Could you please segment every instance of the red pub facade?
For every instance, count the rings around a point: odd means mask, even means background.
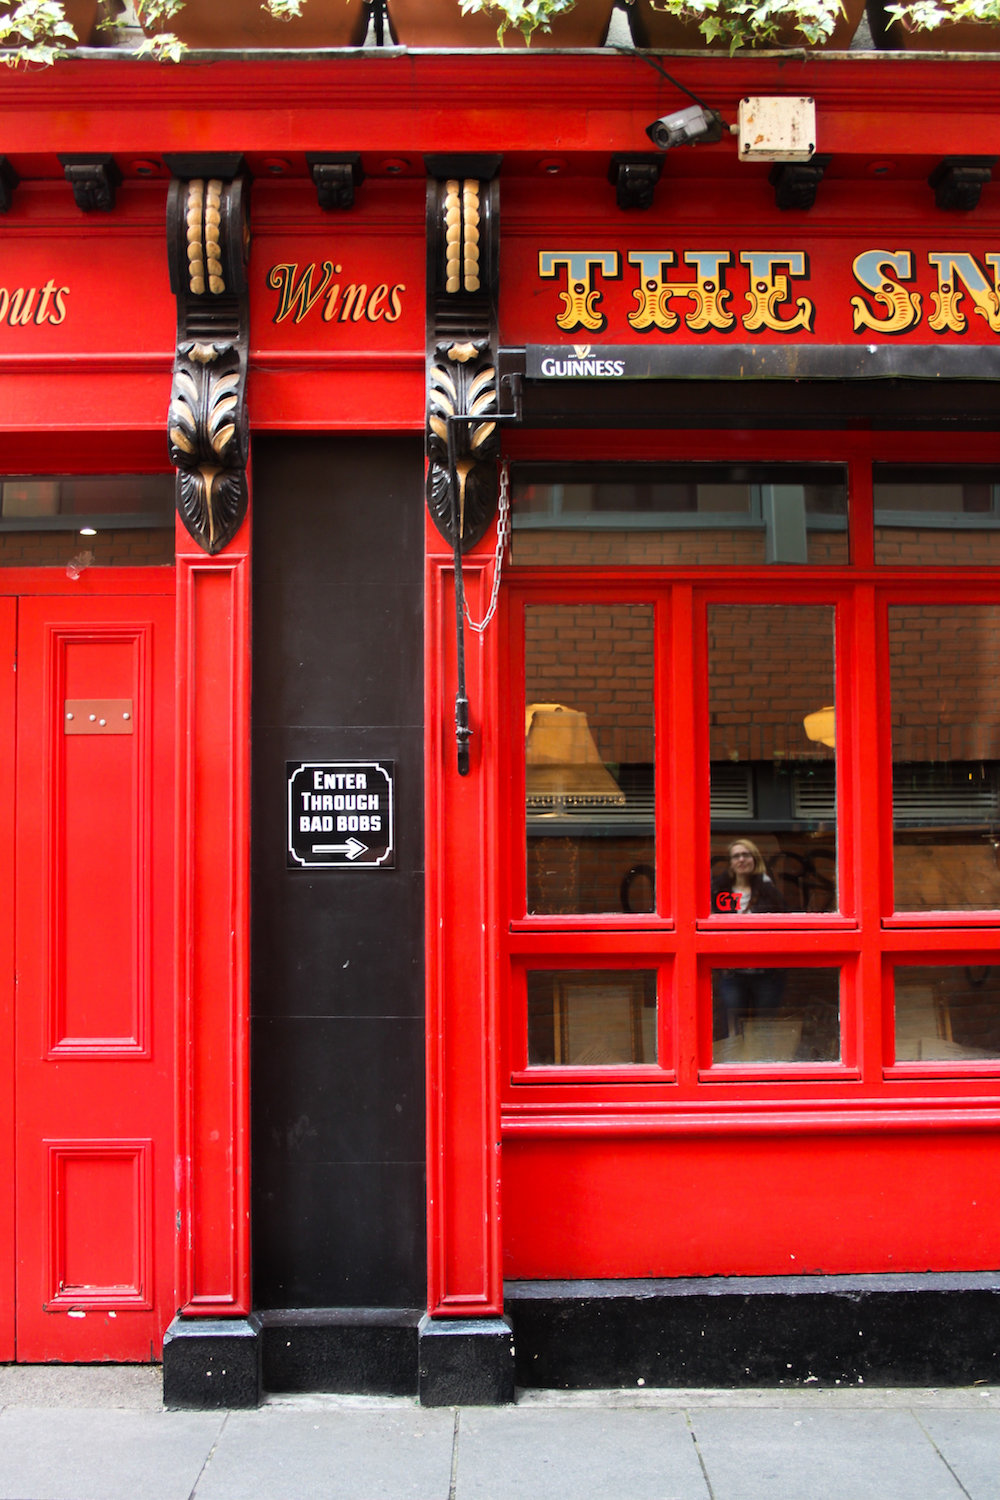
[[[251,1404],[264,1388],[418,1392],[426,1403],[504,1401],[520,1386],[966,1381],[993,1377],[1000,1302],[1000,970],[993,961],[1000,927],[1000,188],[992,179],[1000,88],[994,59],[902,55],[417,52],[391,48],[320,54],[193,55],[176,67],[97,53],[1,80],[0,625],[7,659],[0,804],[8,1085],[0,1095],[0,1360],[163,1360],[172,1404]],[[692,103],[723,122],[719,139],[651,151],[646,129]],[[803,152],[780,135],[788,111],[816,132]]]

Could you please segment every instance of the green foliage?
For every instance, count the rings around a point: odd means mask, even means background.
[[[686,21],[697,23],[701,33],[709,43],[721,39],[729,42],[731,51],[744,47],[766,47],[778,44],[788,45],[791,34],[796,33],[805,43],[816,44],[829,37],[843,9],[841,0],[650,0],[654,9]],[[916,0],[916,3],[933,3],[933,0]]]
[[[77,44],[78,38],[66,16],[63,0],[0,0],[0,60],[10,66],[49,65]],[[151,55],[161,61],[178,61],[186,47],[167,27],[171,19],[183,8],[184,0],[133,0],[136,19],[149,29],[160,28],[157,35],[147,39],[138,50],[138,55]],[[262,0],[262,8],[276,19],[291,20],[300,17],[307,0]]]
[[[948,22],[967,22],[989,24],[1000,24],[1000,0],[909,0],[909,3],[890,4],[886,8],[886,14],[891,20],[900,22],[908,31],[931,31]]]
[[[67,20],[62,0],[11,0],[11,3],[0,5],[0,58],[10,66],[47,65],[78,40],[72,25]]]
[[[461,14],[487,14],[498,21],[497,39],[503,45],[504,33],[509,29],[519,31],[528,43],[536,30],[549,31],[551,18],[573,10],[575,0],[461,0]]]

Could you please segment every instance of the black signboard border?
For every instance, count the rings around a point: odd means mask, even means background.
[[[286,838],[286,867],[289,871],[309,873],[336,871],[382,871],[396,869],[395,786],[396,759],[372,759],[362,760],[328,759],[286,760],[286,793],[285,800]],[[385,775],[387,779],[389,838],[385,853],[379,859],[359,863],[346,860],[328,863],[304,861],[293,848],[293,822],[292,791],[294,774],[307,768],[351,772],[375,770]]]

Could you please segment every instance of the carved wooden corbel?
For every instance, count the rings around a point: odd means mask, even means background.
[[[170,457],[177,469],[177,508],[187,530],[206,552],[216,554],[231,541],[247,513],[248,430],[245,397],[248,355],[248,300],[247,263],[249,239],[246,184],[241,176],[229,181],[208,175],[172,182],[168,200],[168,242],[171,286],[178,308],[177,342],[168,423]]]
[[[428,316],[427,503],[436,526],[446,539],[466,550],[482,537],[496,513],[499,397],[497,363],[497,292],[499,207],[496,181],[456,174],[432,176],[428,184]],[[475,161],[456,165],[493,167]],[[447,162],[434,164],[439,173]]]

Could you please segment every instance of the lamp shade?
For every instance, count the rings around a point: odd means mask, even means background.
[[[835,748],[836,741],[835,726],[835,707],[829,704],[806,716],[803,721],[803,727],[808,738],[812,741],[821,743],[831,749]]]
[[[574,806],[625,805],[625,797],[601,758],[584,712],[555,703],[537,703],[526,706],[526,795],[529,806],[551,806],[557,804]]]

